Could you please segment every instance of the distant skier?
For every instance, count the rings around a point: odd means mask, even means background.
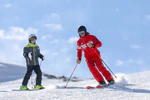
[[[79,63],[80,65],[82,56],[82,51],[84,51],[84,55],[86,59],[87,64],[89,69],[93,75],[95,79],[96,79],[100,86],[105,86],[106,84],[106,83],[103,78],[101,74],[99,73],[101,72],[108,82],[110,84],[114,84],[114,80],[111,74],[104,66],[102,62],[102,61],[99,50],[97,48],[101,47],[102,45],[102,43],[95,37],[97,36],[91,35],[90,35],[89,31],[88,33],[86,27],[84,26],[80,26],[78,29],[78,33],[80,37],[78,41],[77,42],[77,57],[78,57],[76,61],[78,65]]]
[[[28,85],[28,80],[29,80],[33,70],[34,70],[37,76],[36,79],[36,84],[35,88],[37,89],[41,89],[45,88],[41,85],[42,77],[42,73],[39,65],[38,58],[42,58],[40,59],[44,60],[44,56],[40,53],[40,49],[36,43],[37,38],[34,34],[30,34],[32,35],[29,35],[28,39],[29,41],[28,45],[24,47],[24,51],[23,54],[26,60],[27,70],[26,74],[25,74],[22,84],[23,85],[19,88],[22,90],[28,90],[27,83]]]

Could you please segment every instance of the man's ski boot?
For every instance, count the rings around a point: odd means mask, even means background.
[[[29,89],[26,85],[22,85],[20,88],[20,90],[29,90]]]
[[[35,89],[43,89],[45,88],[41,85],[37,85],[36,84]]]
[[[116,82],[113,80],[109,80],[108,83],[108,85],[112,85]]]
[[[100,81],[98,85],[97,84],[96,88],[102,88],[107,86],[106,82],[104,81]]]

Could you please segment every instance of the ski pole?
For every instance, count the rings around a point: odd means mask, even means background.
[[[31,83],[33,89],[34,87],[33,76],[31,73]]]
[[[102,58],[102,61],[106,66],[109,70],[114,76],[116,79],[117,77],[108,66],[104,61]],[[97,56],[101,59],[94,49],[93,49]]]
[[[76,65],[69,78],[65,86],[63,87],[66,88],[67,86],[67,85],[69,82],[76,68],[78,64],[76,64]]]
[[[102,58],[102,61],[106,66],[109,70],[115,77],[116,79],[117,77],[108,66],[104,61]]]

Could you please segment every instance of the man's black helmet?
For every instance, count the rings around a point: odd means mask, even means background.
[[[81,26],[78,28],[78,32],[83,31],[86,33],[87,31],[85,26]]]

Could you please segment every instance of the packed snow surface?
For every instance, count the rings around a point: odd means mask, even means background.
[[[19,89],[19,88],[21,85],[22,79],[20,79],[13,81],[0,83],[0,100],[150,100],[150,79],[148,76],[150,75],[150,71],[146,71],[148,72],[144,72],[132,74],[116,74],[117,78],[114,80],[116,80],[116,84],[109,86],[105,88],[99,89],[86,89],[86,86],[90,85],[91,86],[96,86],[97,84],[97,82],[93,79],[84,79],[83,81],[71,82],[68,83],[67,88],[62,88],[67,84],[61,79],[48,79],[45,77],[43,77],[43,86],[46,88],[42,90],[32,91],[10,91],[13,89]],[[30,79],[28,86],[30,88],[32,88],[31,81]],[[35,77],[36,76],[33,76],[33,80]]]

